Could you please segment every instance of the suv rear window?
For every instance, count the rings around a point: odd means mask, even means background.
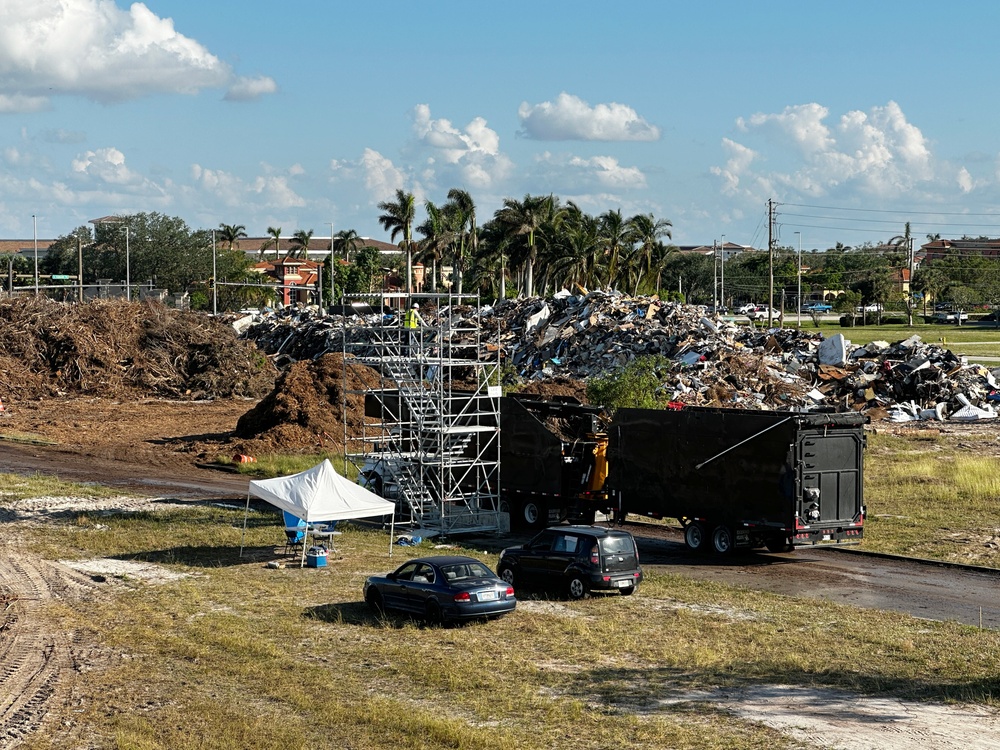
[[[603,554],[634,554],[634,548],[632,539],[628,536],[609,536],[600,540],[601,547]]]

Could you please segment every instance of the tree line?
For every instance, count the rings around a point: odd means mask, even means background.
[[[343,294],[369,293],[381,289],[386,268],[399,274],[403,288],[416,292],[443,291],[446,285],[459,294],[476,293],[487,299],[550,294],[561,289],[615,289],[631,295],[648,294],[699,304],[766,303],[773,287],[775,305],[792,310],[803,301],[823,299],[845,310],[870,301],[912,312],[923,300],[947,300],[959,306],[990,305],[1000,300],[1000,260],[979,255],[952,256],[923,263],[914,273],[908,297],[901,282],[910,265],[913,242],[908,230],[884,243],[813,250],[802,256],[792,247],[776,246],[772,252],[728,249],[724,263],[720,252],[684,253],[671,243],[672,222],[649,214],[625,215],[618,209],[591,216],[572,201],[563,202],[555,195],[526,195],[521,199],[509,198],[485,221],[479,222],[475,202],[467,191],[452,188],[440,204],[427,199],[420,207],[413,193],[397,190],[393,199],[378,204],[378,222],[400,249],[398,259],[386,259],[352,229],[341,230],[325,244],[322,302],[327,305]],[[271,293],[253,267],[255,260],[240,249],[240,240],[247,237],[245,225],[221,223],[217,229],[191,229],[182,219],[155,213],[136,213],[92,226],[84,225],[55,241],[40,264],[41,274],[76,275],[81,262],[85,285],[104,279],[122,280],[128,263],[132,282],[191,294],[192,307],[208,308],[213,280],[221,310],[268,303]],[[314,249],[313,230],[296,230],[284,243],[281,227],[267,227],[268,241],[261,246],[257,260],[272,252],[305,258]],[[8,256],[10,273],[29,273],[27,258]],[[423,284],[417,289],[412,271],[416,262],[424,265]]]

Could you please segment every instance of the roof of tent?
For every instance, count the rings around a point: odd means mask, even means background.
[[[322,463],[300,473],[278,478],[250,481],[250,494],[260,498],[281,509],[286,510],[307,522],[330,521],[394,514],[395,504],[354,483],[337,473],[329,460],[325,459]]]

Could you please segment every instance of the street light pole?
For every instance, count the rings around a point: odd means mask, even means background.
[[[125,252],[126,270],[126,300],[131,302],[130,273],[130,260],[129,237],[129,228],[128,224],[123,222],[124,223],[126,244]]]
[[[713,243],[713,313],[718,314],[719,310],[718,305],[718,249],[714,240]]]
[[[330,261],[331,269],[330,273],[331,299],[331,305],[336,304],[336,291],[335,287],[336,283],[336,276],[335,269],[336,261],[334,247],[334,222],[329,222],[331,229],[330,256]],[[322,306],[322,283],[321,285],[320,293],[321,299],[321,308]]]
[[[217,274],[216,233],[214,229],[212,231],[212,278],[213,282],[212,286],[213,298],[212,302],[213,306],[213,316],[217,316],[217,289],[218,285]]]
[[[39,280],[37,234],[37,227],[36,216],[32,214],[33,226],[34,258],[34,293],[37,298],[39,291]]]
[[[798,235],[798,271],[797,275],[798,279],[798,289],[797,296],[798,300],[797,321],[797,326],[801,328],[802,291],[801,286],[801,232],[797,231],[793,233]]]

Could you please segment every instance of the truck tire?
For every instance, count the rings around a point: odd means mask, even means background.
[[[707,533],[704,525],[700,522],[695,521],[688,524],[685,529],[684,538],[685,544],[689,550],[696,552],[703,551],[707,545]]]
[[[542,507],[536,502],[532,500],[528,500],[523,503],[521,517],[525,525],[529,528],[534,528],[541,524],[544,517]]]
[[[787,538],[779,537],[772,537],[766,541],[765,546],[767,550],[773,553],[779,553],[792,552],[794,547]]]
[[[732,553],[735,546],[734,536],[732,530],[724,524],[720,524],[713,529],[712,536],[712,547],[715,553],[719,555],[728,555]]]

